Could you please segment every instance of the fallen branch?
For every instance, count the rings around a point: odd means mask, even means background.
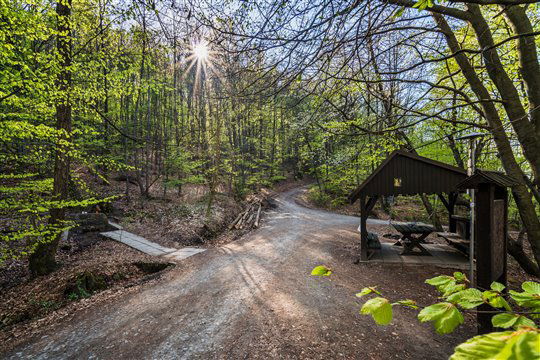
[[[262,203],[259,203],[259,206],[257,212],[255,223],[254,225],[256,228],[259,227],[260,217],[262,207]]]
[[[234,220],[229,226],[229,230],[236,229],[250,229],[259,227],[260,223],[262,210],[267,206],[268,202],[266,196],[259,197],[255,196],[249,201],[247,206],[245,210],[239,213]]]
[[[229,227],[229,230],[232,230],[238,222],[242,217],[245,214],[243,213],[239,213],[237,217],[235,219],[231,224]]]

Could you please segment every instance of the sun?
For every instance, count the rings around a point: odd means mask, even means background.
[[[197,60],[203,62],[207,60],[209,55],[209,53],[208,46],[206,42],[203,41],[193,46],[193,54]]]
[[[206,80],[208,80],[212,75],[218,73],[215,65],[217,59],[215,58],[216,52],[212,49],[207,40],[203,39],[199,39],[191,42],[191,46],[187,49],[188,55],[185,59],[185,62],[187,66],[184,72],[184,76],[185,76],[191,73],[195,75],[194,82],[195,86],[195,90],[200,87],[208,85]]]

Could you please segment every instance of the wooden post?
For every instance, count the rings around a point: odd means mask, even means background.
[[[507,214],[507,191],[505,188],[488,183],[479,185],[476,195],[476,225],[475,229],[476,249],[476,282],[477,286],[480,290],[489,289],[492,282],[495,281],[499,282],[506,286],[506,259]],[[492,313],[477,313],[478,325],[478,333],[482,334],[494,331],[491,322]],[[482,311],[493,310],[489,305],[483,305],[477,309]]]
[[[360,203],[361,221],[360,225],[361,229],[361,260],[364,261],[368,260],[370,257],[368,246],[367,218],[374,207],[379,197],[377,195],[366,198],[365,194],[360,197]]]
[[[368,260],[367,247],[367,239],[368,235],[367,230],[367,221],[368,213],[366,201],[366,196],[362,195],[360,198],[360,213],[361,217],[360,224],[361,241],[360,246],[360,258],[363,262]]]
[[[453,192],[451,192],[447,195],[449,195],[448,203],[449,221],[449,232],[454,233],[458,230],[457,229],[456,219],[452,218],[455,212],[455,205],[457,200],[458,194]]]
[[[455,206],[457,199],[457,194],[453,192],[449,192],[448,195],[448,200],[446,200],[446,199],[442,193],[438,194],[437,194],[439,198],[447,210],[448,214],[449,232],[454,233],[456,232],[457,228],[456,219],[453,218],[453,217],[455,210]]]

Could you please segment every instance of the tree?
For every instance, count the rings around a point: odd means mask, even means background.
[[[71,0],[61,0],[56,4],[57,28],[58,33],[56,41],[59,60],[59,71],[57,80],[58,94],[56,101],[56,128],[60,132],[56,143],[53,182],[53,199],[60,202],[68,200],[68,186],[70,175],[70,141],[72,120],[71,93],[71,66],[72,62],[71,19]],[[43,275],[52,272],[56,267],[56,250],[61,234],[57,234],[54,240],[39,244],[30,257],[30,270],[35,275]],[[65,219],[65,207],[61,205],[50,210],[50,223],[59,226]]]
[[[431,1],[391,0],[386,2],[355,2],[336,5],[323,2],[310,3],[310,7],[295,1],[275,9],[271,3],[265,6],[245,7],[253,24],[246,30],[236,32],[226,29],[227,36],[235,35],[239,44],[249,40],[252,47],[272,53],[266,68],[287,68],[280,81],[293,81],[303,74],[301,81],[308,96],[317,96],[341,82],[340,92],[352,84],[359,84],[370,97],[357,106],[372,107],[373,102],[381,104],[386,114],[374,122],[368,121],[349,123],[349,129],[340,133],[345,136],[378,137],[390,132],[395,135],[411,137],[413,129],[429,122],[442,121],[457,128],[449,136],[474,127],[491,134],[487,149],[493,144],[499,159],[490,166],[500,166],[519,183],[512,189],[516,204],[537,264],[540,263],[540,222],[537,208],[539,199],[540,141],[538,127],[540,68],[534,37],[540,34],[534,27],[538,15],[530,1],[495,0],[459,1],[444,5]],[[219,17],[215,11],[199,15],[201,22],[217,31],[226,32],[213,17]],[[470,108],[468,119],[456,117],[456,110]],[[388,61],[393,53],[403,51],[399,62]],[[436,69],[442,63],[450,70],[445,74]],[[457,147],[453,145],[452,152],[458,165]],[[343,118],[350,120],[343,108],[338,106]],[[496,16],[499,12],[504,15],[504,22]],[[535,266],[534,274],[540,274],[539,267]],[[446,135],[451,145],[455,142]],[[424,144],[413,143],[413,148]],[[276,14],[269,17],[261,14]]]

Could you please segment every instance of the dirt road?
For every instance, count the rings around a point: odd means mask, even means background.
[[[263,226],[238,241],[219,248],[212,249],[188,259],[157,281],[137,292],[104,304],[98,304],[77,314],[73,319],[60,322],[40,336],[35,336],[4,356],[8,358],[67,358],[71,359],[92,358],[107,359],[278,358],[439,359],[447,357],[454,346],[471,333],[469,326],[457,334],[445,336],[436,335],[429,325],[419,325],[412,310],[396,310],[393,324],[386,327],[375,326],[369,318],[358,315],[359,302],[353,295],[364,286],[377,285],[390,297],[413,297],[422,301],[435,301],[434,294],[422,281],[432,274],[449,271],[429,268],[382,267],[378,265],[355,265],[358,218],[350,217],[306,208],[294,203],[295,189],[277,197],[278,207],[269,213]],[[310,270],[319,263],[334,268],[335,274],[328,278],[309,277]]]

